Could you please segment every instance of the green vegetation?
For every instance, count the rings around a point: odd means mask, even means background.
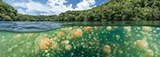
[[[18,11],[14,10],[14,8],[7,4],[3,2],[1,1],[3,0],[0,0],[0,20],[10,20],[14,19],[15,16],[17,16],[17,12]]]
[[[108,2],[103,4],[92,9],[80,11],[69,11],[62,13],[58,15],[42,16],[37,16],[27,15],[17,14],[17,11],[15,10],[10,6],[2,2],[0,2],[0,20],[24,20],[22,21],[31,20],[44,20],[61,21],[132,21],[149,20],[160,20],[160,0],[111,0]]]

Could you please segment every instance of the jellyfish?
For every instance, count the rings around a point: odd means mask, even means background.
[[[101,29],[101,26],[96,26],[95,28],[99,30]]]
[[[45,38],[47,37],[42,36],[38,36],[35,40],[35,45],[38,46],[40,45],[40,41]]]
[[[146,54],[149,56],[154,56],[154,54],[153,50],[149,49],[147,51],[146,49]]]
[[[67,50],[71,50],[72,46],[68,44],[68,45],[65,46],[66,51]]]
[[[16,37],[17,38],[22,38],[22,35],[21,34],[17,34]]]
[[[77,29],[73,31],[72,30],[72,34],[74,38],[81,37],[82,35],[82,30],[81,29]]]
[[[116,36],[117,41],[120,37],[119,35],[116,35]]]
[[[52,49],[59,49],[59,44],[55,43],[52,44]]]
[[[103,48],[104,53],[105,53],[109,54],[111,51],[111,47],[109,45],[105,45]]]
[[[67,28],[65,30],[69,32],[70,31],[72,30],[72,27]]]
[[[111,25],[110,27],[109,25],[106,29],[109,31],[113,30],[112,29]]]
[[[87,32],[91,32],[92,30],[92,28],[88,26],[89,27],[84,27],[84,31]]]
[[[40,44],[40,48],[44,50],[48,50],[50,46],[51,42],[51,40],[47,38],[46,38],[42,40],[41,40]]]
[[[136,44],[139,48],[146,49],[148,48],[148,42],[145,40],[138,40],[137,39]]]
[[[66,45],[69,44],[69,40],[65,40],[60,43]]]
[[[69,33],[66,37],[67,40],[70,40],[72,38],[70,34]]]
[[[131,32],[131,27],[129,26],[125,26],[124,28],[127,32]]]
[[[32,34],[29,34],[30,39],[31,38],[35,36],[35,33],[30,33]]]
[[[152,28],[148,26],[142,26],[142,30],[146,32],[152,31]]]
[[[64,32],[60,32],[57,34],[57,38],[62,38],[64,36]]]

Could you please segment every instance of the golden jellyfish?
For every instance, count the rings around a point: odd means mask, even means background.
[[[66,45],[69,44],[69,40],[65,40],[60,43]]]
[[[152,28],[148,26],[142,26],[142,30],[146,32],[152,31]]]
[[[125,26],[124,28],[127,32],[131,32],[131,27],[129,26]]]
[[[149,56],[154,56],[154,54],[153,50],[149,49],[147,51],[146,49],[146,54]]]
[[[51,42],[51,40],[47,38],[46,38],[42,40],[41,40],[40,44],[40,48],[44,50],[48,50],[50,46]]]
[[[17,38],[22,38],[22,35],[21,34],[17,34],[16,37]]]
[[[35,33],[30,33],[32,34],[29,34],[30,39],[31,38],[35,36]]]
[[[136,44],[139,48],[146,49],[148,48],[148,42],[145,40],[138,40],[137,39]]]
[[[119,35],[116,35],[116,36],[117,41],[120,37]]]
[[[92,28],[88,26],[89,27],[84,27],[84,31],[87,32],[91,32],[92,30]]]
[[[106,30],[107,29],[109,31],[113,30],[112,29],[112,27],[111,26],[107,26]]]
[[[101,29],[101,26],[96,26],[95,28],[99,30]]]
[[[59,45],[57,43],[53,43],[55,44],[52,44],[52,49],[59,49]]]
[[[68,31],[71,31],[72,29],[72,27],[67,28],[64,30]]]
[[[105,45],[103,48],[104,53],[105,53],[109,54],[111,51],[111,47],[109,45]]]
[[[83,32],[82,31],[81,29],[77,29],[73,31],[72,30],[72,34],[74,38],[81,37]]]
[[[64,32],[60,32],[57,34],[57,38],[62,38],[64,36]]]
[[[40,45],[41,40],[46,38],[48,37],[42,36],[38,36],[35,40],[35,45],[38,46]]]
[[[68,44],[68,45],[65,46],[66,51],[67,50],[71,50],[72,46]]]
[[[66,37],[67,40],[70,40],[72,38],[70,34],[69,33]]]

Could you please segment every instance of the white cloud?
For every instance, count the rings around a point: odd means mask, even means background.
[[[17,13],[25,14],[27,13],[23,10],[21,9],[16,10],[19,12]]]
[[[74,8],[76,9],[72,8],[72,4],[69,4],[65,5],[66,2],[67,4],[67,0],[47,0],[49,1],[45,4],[39,3],[40,2],[35,2],[31,0],[27,1],[29,2],[16,2],[12,5],[15,7],[18,7],[18,12],[23,14],[27,14],[36,15],[39,13],[36,12],[41,12],[39,14],[44,15],[61,14],[59,13],[64,12],[68,10],[84,10],[92,8],[95,4],[95,0],[84,0],[76,5],[78,7]],[[25,8],[25,10],[20,9],[22,8]]]
[[[54,0],[48,0],[47,5],[50,6],[49,12],[50,11],[55,13],[53,14],[58,14],[62,12],[64,12],[68,10],[73,10],[72,5],[73,4],[65,5],[63,4],[67,2],[66,0],[58,0],[52,1]]]
[[[77,8],[74,9],[77,10],[84,10],[92,8],[91,5],[92,7],[95,3],[95,0],[83,0],[83,1],[77,4]]]

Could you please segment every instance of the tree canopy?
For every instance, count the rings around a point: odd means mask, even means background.
[[[160,20],[160,0],[110,0],[110,1],[103,4],[94,8],[88,10],[76,11],[67,11],[62,13],[58,15],[54,15],[46,16],[45,15],[35,16],[29,15],[17,14],[17,12],[14,8],[9,5],[8,5],[0,0],[0,20],[11,20],[18,21],[20,20],[25,21],[29,20],[36,21],[46,20],[47,21],[51,20],[54,21],[131,21],[148,20]]]

